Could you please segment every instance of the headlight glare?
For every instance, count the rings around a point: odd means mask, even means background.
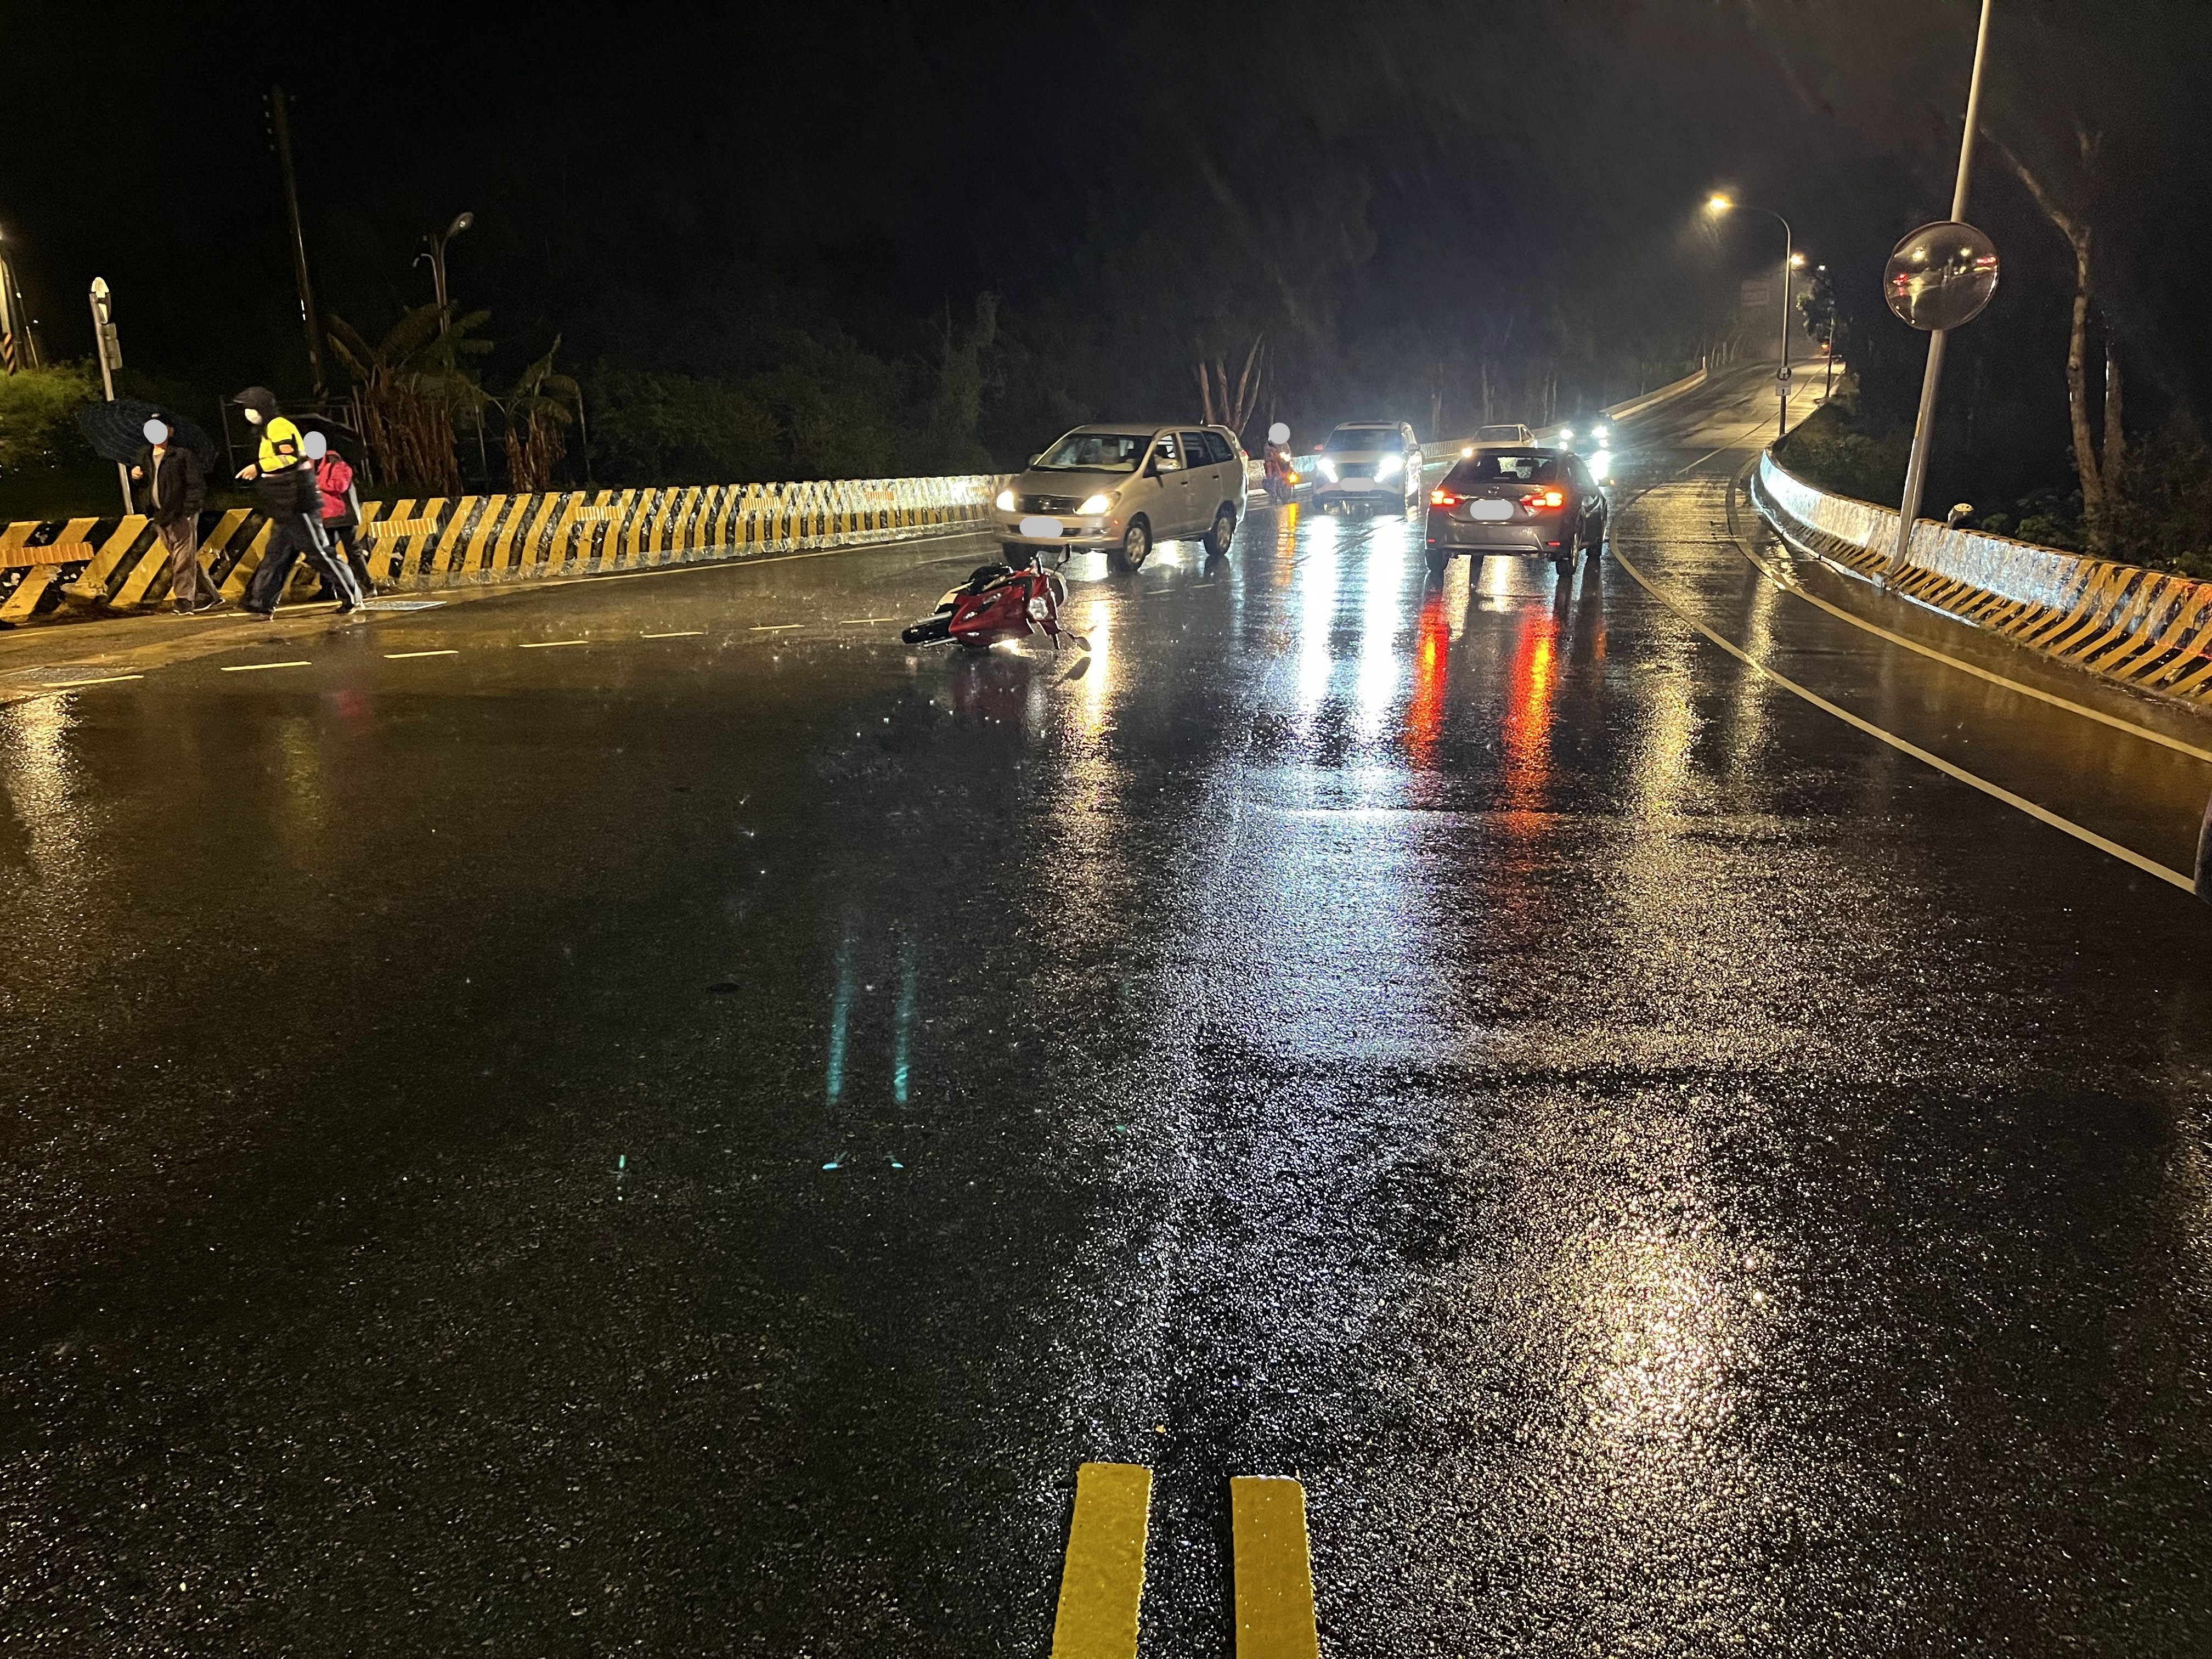
[[[1017,498],[1014,491],[1010,488],[1001,491],[995,499],[995,506],[1000,511],[1012,512],[1017,510]]]
[[[1394,477],[1401,473],[1405,465],[1404,458],[1401,454],[1382,457],[1376,463],[1375,475],[1378,479]]]
[[[1339,476],[1335,462],[1324,457],[1319,463],[1320,469],[1325,477],[1333,482],[1337,481]]]
[[[1110,493],[1100,492],[1090,496],[1082,502],[1079,509],[1079,515],[1093,515],[1104,514],[1111,508],[1114,498]]]

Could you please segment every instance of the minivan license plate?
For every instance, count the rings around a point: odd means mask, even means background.
[[[1510,520],[1513,513],[1513,506],[1510,501],[1493,500],[1483,500],[1474,502],[1470,508],[1470,518],[1479,521],[1498,522]]]

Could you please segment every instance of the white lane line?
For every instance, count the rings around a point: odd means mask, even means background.
[[[579,647],[587,645],[590,641],[579,639],[550,641],[520,642],[517,648],[527,649],[540,648],[556,648],[568,647]]]
[[[444,648],[407,652],[385,653],[386,659],[396,660],[441,656],[456,656],[460,653],[455,648]]]
[[[839,619],[839,625],[864,625],[887,623],[896,618],[889,617],[866,617]]]
[[[785,631],[804,628],[807,624],[800,623],[760,625],[753,626],[750,631],[763,632]]]
[[[663,639],[671,638],[703,636],[708,630],[682,630],[677,631],[641,634],[640,637],[645,639]]]
[[[307,659],[222,666],[221,672],[260,672],[268,670],[313,665]]]
[[[1894,632],[1854,614],[1805,589],[1762,561],[1739,537],[1735,538],[1739,550],[1777,588],[1883,640],[2009,690],[2207,762],[2212,762],[2212,751],[2178,738],[1999,674]]]
[[[1644,575],[1615,550],[1614,561],[1661,604],[1711,641],[1763,677],[1850,726],[1909,756],[2120,860],[2194,895],[2194,878],[2155,861],[1972,773],[1853,714],[1770,668],[1712,629]]]
[[[121,675],[86,678],[61,682],[50,683],[40,689],[54,690],[73,689],[77,687],[141,679],[146,677],[142,673],[130,673]]]

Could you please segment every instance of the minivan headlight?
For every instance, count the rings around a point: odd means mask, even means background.
[[[1112,507],[1114,498],[1109,492],[1098,492],[1084,500],[1078,510],[1079,515],[1094,515],[1104,514]]]
[[[1018,505],[1016,495],[1012,489],[1009,488],[1001,491],[996,498],[995,506],[1000,511],[1009,512],[1016,511]]]
[[[1388,455],[1380,459],[1376,465],[1375,476],[1379,479],[1396,477],[1404,470],[1404,459],[1402,455]]]

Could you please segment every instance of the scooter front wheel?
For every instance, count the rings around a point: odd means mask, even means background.
[[[902,641],[910,644],[941,642],[949,638],[950,612],[920,621],[902,629],[901,636]]]

